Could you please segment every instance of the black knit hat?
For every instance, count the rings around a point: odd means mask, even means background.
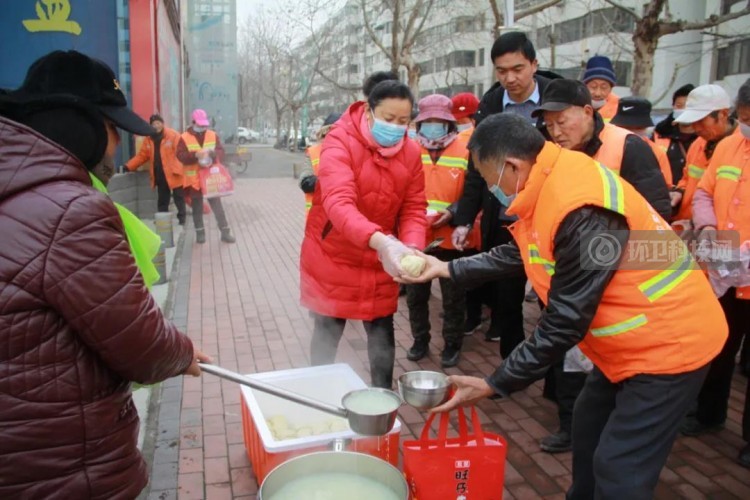
[[[154,129],[129,108],[125,97],[111,68],[104,63],[76,51],[54,51],[40,58],[32,64],[21,87],[12,93],[14,98],[20,101],[32,102],[37,100],[67,98],[72,102],[80,101],[92,105],[105,117],[121,128],[137,135],[150,135],[154,133]]]

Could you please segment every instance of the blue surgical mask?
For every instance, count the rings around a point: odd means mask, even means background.
[[[197,133],[201,133],[206,131],[207,129],[207,127],[193,125],[193,131],[195,131]]]
[[[407,130],[407,125],[401,125],[393,124],[377,118],[372,114],[374,122],[371,128],[371,130],[373,137],[378,144],[383,147],[391,147],[395,145],[404,138]]]
[[[468,123],[462,124],[458,124],[457,127],[458,132],[462,132],[471,128],[472,128],[473,124],[470,122]]]
[[[750,140],[750,125],[741,122],[737,122],[739,123],[740,132],[743,136],[745,139]]]
[[[441,138],[447,135],[448,129],[448,125],[444,123],[422,123],[419,130],[419,134],[426,138],[430,140],[436,140]]]
[[[502,205],[508,208],[517,196],[518,192],[518,183],[516,189],[516,193],[509,196],[505,194],[499,186],[500,181],[504,172],[505,164],[504,164],[501,170],[500,175],[498,179],[497,184],[489,187],[489,191],[495,196]]]
[[[417,133],[415,129],[408,129],[408,134],[409,138],[414,139],[416,139],[417,135]]]

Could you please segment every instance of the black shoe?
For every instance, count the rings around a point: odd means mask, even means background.
[[[424,341],[420,340],[414,342],[413,346],[411,347],[407,353],[407,359],[411,361],[418,361],[424,358],[428,354],[429,350],[429,341]]]
[[[220,230],[221,232],[221,241],[227,243],[234,243],[236,242],[236,238],[232,235],[231,230],[228,228],[224,228]]]
[[[460,347],[450,345],[445,347],[441,354],[441,366],[444,368],[448,368],[456,366],[459,362],[460,354]]]
[[[572,442],[569,432],[560,430],[556,433],[543,438],[540,442],[540,448],[545,452],[554,454],[555,453],[563,453],[571,450]]]
[[[196,229],[196,242],[200,244],[204,244],[206,242],[205,229]]]
[[[490,342],[499,342],[500,340],[500,333],[496,330],[494,330],[491,326],[490,329],[486,332],[485,337],[485,341]]]
[[[737,459],[737,463],[738,463],[744,467],[750,468],[750,443],[741,450],[739,454]]]
[[[473,334],[477,328],[481,327],[481,318],[476,319],[467,319],[464,330],[464,335],[468,336]]]
[[[724,423],[714,424],[705,424],[700,422],[696,417],[692,416],[685,419],[680,428],[680,432],[684,435],[694,437],[710,433],[718,432],[724,428]]]

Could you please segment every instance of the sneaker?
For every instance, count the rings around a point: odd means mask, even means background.
[[[750,468],[750,443],[741,450],[739,454],[737,459],[737,463],[738,463],[744,467]]]
[[[694,437],[710,433],[718,432],[724,428],[724,423],[714,424],[705,424],[701,422],[694,416],[690,416],[685,419],[680,428],[680,432],[684,435]]]
[[[572,444],[570,433],[566,431],[561,430],[556,433],[543,438],[540,442],[540,447],[544,452],[553,454],[566,452],[571,450]]]
[[[481,318],[479,319],[467,319],[464,330],[464,335],[468,336],[473,334],[481,325]]]
[[[204,244],[206,242],[205,229],[196,229],[196,242],[200,244]]]
[[[225,228],[221,229],[221,241],[227,243],[234,243],[236,242],[236,238],[232,235],[231,230],[228,228]]]
[[[448,368],[456,366],[459,362],[460,354],[460,347],[450,345],[445,347],[441,354],[441,366],[444,368]]]
[[[429,341],[426,342],[421,340],[419,340],[414,342],[414,343],[407,353],[407,359],[411,361],[418,361],[424,358],[428,354],[429,350]]]

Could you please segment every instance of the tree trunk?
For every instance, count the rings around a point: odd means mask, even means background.
[[[647,16],[638,21],[632,38],[634,45],[633,81],[631,86],[631,90],[634,96],[648,97],[652,86],[654,65],[654,58],[659,39],[659,30],[658,11],[656,16]]]
[[[408,76],[408,84],[416,100],[420,99],[419,98],[419,82],[421,74],[421,71],[418,64],[412,62],[411,64],[407,65],[406,64]]]

